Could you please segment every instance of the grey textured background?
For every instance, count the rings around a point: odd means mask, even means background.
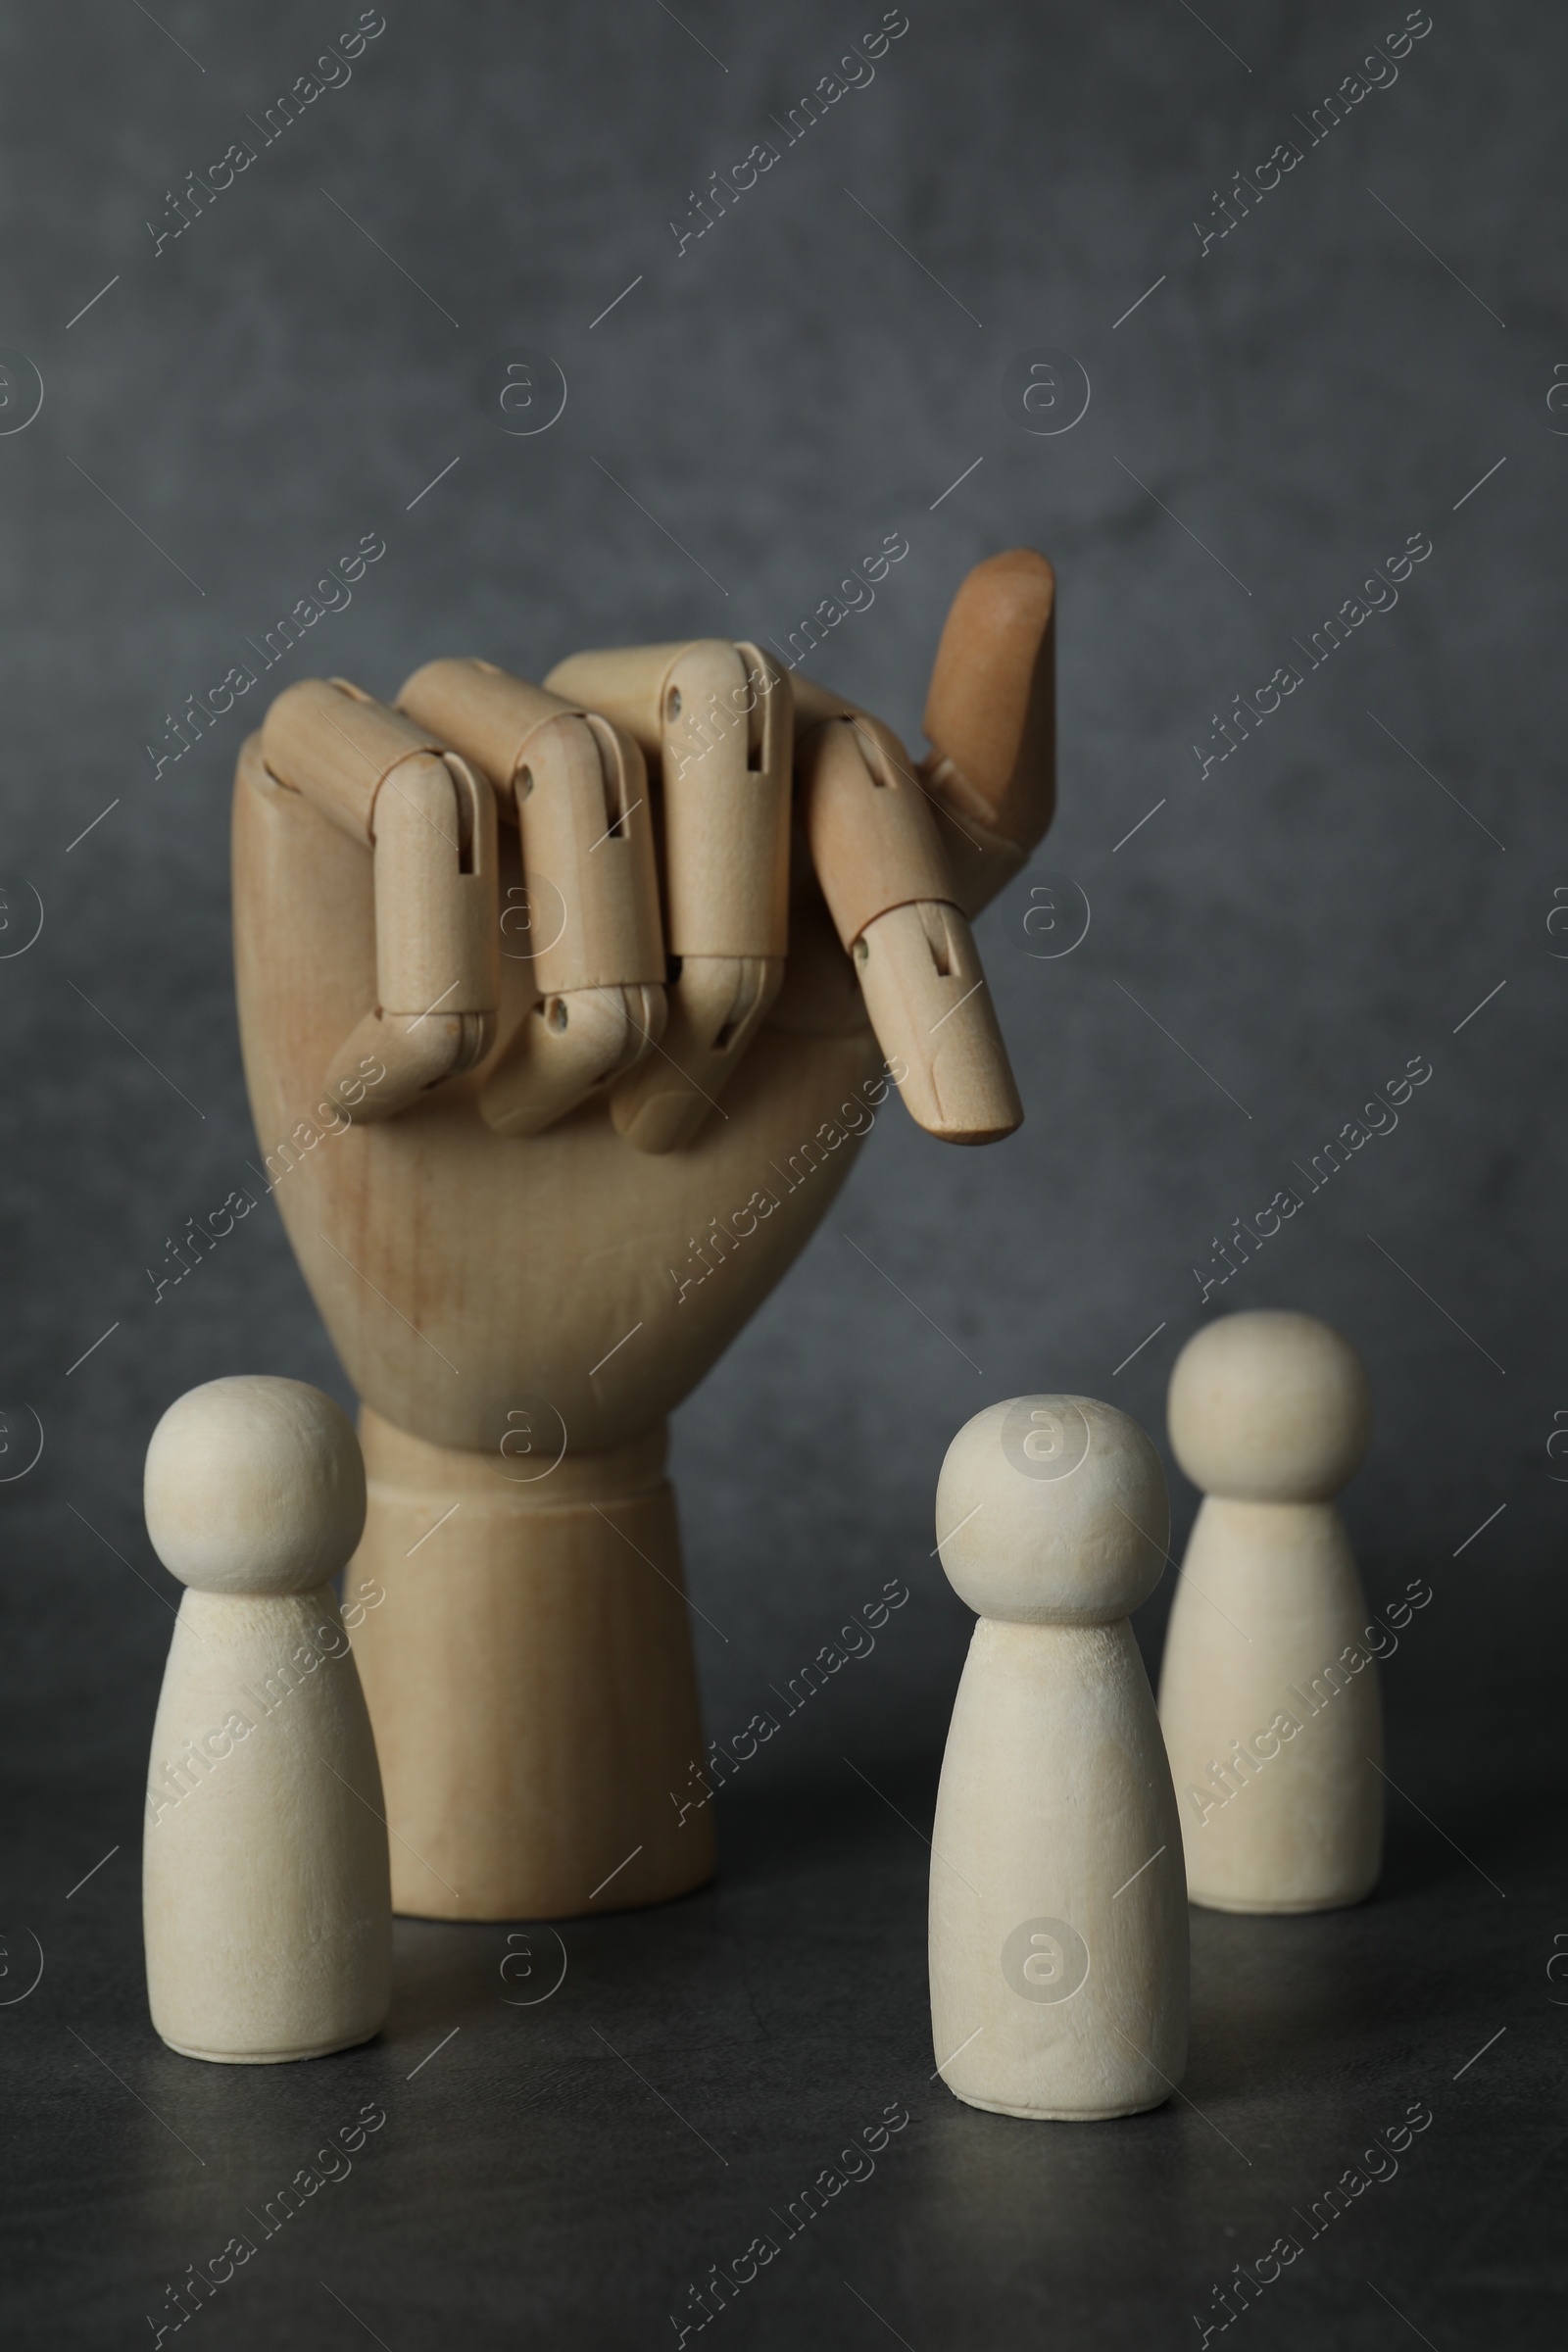
[[[159,257],[144,225],[358,11],[93,1],[0,20],[6,220],[0,339],[42,372],[42,413],[0,446],[2,872],[42,901],[43,934],[0,970],[5,1102],[3,1387],[13,1456],[42,1419],[43,1459],[1,1493],[12,1901],[41,1924],[104,1846],[122,1998],[94,2041],[123,2075],[144,2052],[133,1936],[140,1770],[170,1625],[139,1513],[140,1455],[160,1411],[193,1382],[244,1368],[345,1386],[270,1209],[155,1307],[146,1269],[242,1176],[253,1146],[239,1067],[228,951],[227,799],[234,753],[261,692],[155,781],[143,747],[368,530],[388,554],[268,681],[339,670],[385,694],[421,659],[473,650],[535,677],[574,647],[702,632],[782,638],[890,530],[911,551],[815,665],[916,741],[925,674],[949,598],[971,562],[1020,542],[1046,549],[1059,571],[1060,815],[1048,844],[979,928],[1029,1120],[999,1150],[945,1152],[891,1105],[835,1213],[675,1430],[690,1574],[710,1728],[723,1736],[892,1574],[914,1592],[877,1645],[758,1760],[723,1831],[740,1884],[785,1816],[842,1838],[849,1751],[923,1820],[969,1622],[929,1558],[934,1479],[948,1438],[984,1401],[1043,1386],[1105,1396],[1162,1434],[1168,1366],[1205,1310],[1289,1303],[1326,1314],[1367,1354],[1380,1427],[1347,1506],[1374,1605],[1424,1574],[1437,1595],[1387,1670],[1395,1846],[1432,1895],[1431,1938],[1494,1901],[1421,1818],[1496,1879],[1556,1862],[1486,1966],[1520,2004],[1503,2147],[1548,2136],[1538,2102],[1561,1841],[1540,1844],[1540,1788],[1559,1789],[1562,1494],[1545,1445],[1567,1400],[1555,1316],[1562,991],[1546,919],[1568,861],[1546,789],[1561,729],[1563,440],[1545,397],[1561,361],[1561,13],[1438,3],[1431,34],[1230,236],[1199,254],[1215,188],[1264,158],[1405,11],[1227,0],[990,10],[911,0],[909,31],[711,232],[678,256],[668,222],[880,18],[876,6],[441,8],[398,0],[354,71]],[[1192,745],[1415,531],[1434,554],[1239,755],[1200,780]],[[1414,1054],[1434,1065],[1415,1101],[1203,1309],[1193,1270]],[[518,342],[550,351],[570,390],[551,431],[510,440],[479,413],[485,355]],[[1004,413],[1005,364],[1039,343],[1076,354],[1094,397],[1071,432],[1037,438]],[[1184,2334],[1222,2226],[1197,2191],[1138,2325]],[[1093,905],[1090,936],[1064,961],[1032,960],[1022,919],[1042,869],[1073,876]],[[85,2332],[108,2343],[154,2302],[128,2256]],[[626,2313],[603,2341],[663,2329],[663,2274],[650,2255]],[[1067,2294],[1084,2341],[1105,2334],[1112,2292]],[[553,2341],[600,2341],[567,2293]],[[719,2225],[696,2235],[684,2278],[725,2249]],[[917,1966],[905,1969],[909,2047],[923,2033]],[[1166,1594],[1139,1627],[1153,1664]]]

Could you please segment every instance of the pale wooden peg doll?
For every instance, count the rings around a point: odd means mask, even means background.
[[[243,1376],[211,1382],[183,1396],[162,1416],[148,1449],[144,1508],[153,1549],[187,1590],[179,1609],[153,1735],[144,1851],[144,1933],[150,2011],[160,2036],[182,2055],[229,2063],[266,2063],[318,2056],[368,2039],[389,2008],[391,1945],[388,1843],[374,1742],[332,1582],[358,1542],[366,1510],[365,1469],[351,1423],[325,1395],[294,1380]]]
[[[1361,1582],[1335,1495],[1359,1467],[1371,1435],[1368,1376],[1353,1347],[1326,1324],[1298,1312],[1255,1311],[1224,1316],[1196,1333],[1178,1356],[1169,1387],[1169,1435],[1178,1463],[1204,1494],[1189,1544],[1168,1628],[1160,1685],[1160,1714],[1179,1801],[1191,1899],[1206,1907],[1243,1912],[1304,1912],[1354,1903],[1369,1892],[1380,1873],[1384,1815],[1381,1710]]]
[[[956,1435],[943,1463],[935,1513],[942,1564],[956,1592],[979,1616],[953,1712],[933,1830],[930,1888],[930,1978],[934,2053],[947,2085],[969,2104],[1023,2118],[1098,2121],[1160,2105],[1182,2079],[1188,2036],[1188,1918],[1175,1801],[1152,1693],[1128,1618],[1155,1587],[1164,1562],[1169,1517],[1160,1458],[1145,1432],[1123,1413],[1090,1398],[1042,1394],[987,1407]]]

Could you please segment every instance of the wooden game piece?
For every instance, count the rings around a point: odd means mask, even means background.
[[[1159,1454],[1129,1417],[1091,1398],[1044,1395],[992,1405],[969,1421],[950,1446],[938,1485],[936,1522],[943,1567],[961,1599],[979,1614],[951,1722],[932,1835],[930,1974],[934,2051],[947,2085],[969,2104],[1026,2118],[1099,2120],[1160,2105],[1180,2082],[1187,2058],[1188,1925],[1176,1806],[1152,1694],[1128,1617],[1155,1588],[1164,1558],[1169,1515]]]
[[[263,756],[276,782],[303,795],[349,837],[372,849],[376,925],[375,1000],[327,1062],[323,1089],[331,1102],[351,1104],[362,1123],[390,1118],[432,1085],[477,1064],[493,1044],[500,988],[495,807],[489,785],[436,740],[344,680],[307,680],[284,691],[269,709],[262,732]],[[368,1089],[364,1073],[377,1063],[382,1075]]]
[[[538,1134],[655,1052],[666,1026],[665,972],[652,819],[643,758],[634,740],[612,723],[486,662],[449,659],[427,664],[405,681],[398,708],[452,745],[485,774],[521,838],[525,922],[534,930],[531,969],[537,995],[506,1045],[480,1095],[480,1114],[501,1135]]]
[[[1305,1912],[1352,1904],[1372,1890],[1381,1867],[1384,1809],[1381,1712],[1373,1653],[1362,1645],[1368,1608],[1335,1495],[1361,1464],[1370,1436],[1371,1408],[1366,1370],[1351,1345],[1323,1322],[1297,1312],[1255,1311],[1223,1316],[1197,1332],[1178,1356],[1169,1387],[1169,1438],[1179,1465],[1203,1493],[1169,1621],[1160,1684],[1160,1715],[1178,1797],[1192,1901],[1235,1912]]]
[[[814,864],[842,944],[854,957],[870,1018],[907,1108],[922,1127],[947,1142],[981,1145],[1012,1132],[1024,1117],[968,921],[957,905],[929,799],[897,739],[876,720],[860,716],[829,719],[806,738],[801,755],[801,814]]]
[[[579,655],[557,666],[547,683],[625,727],[661,768],[668,952],[679,961],[662,1051],[620,1081],[611,1110],[618,1131],[644,1152],[662,1152],[692,1144],[718,1101],[782,985],[788,937],[790,787],[793,744],[792,698],[778,665],[755,645],[707,640],[686,644]]]
[[[144,1854],[144,1936],[152,2023],[169,2046],[190,2057],[255,2065],[322,2055],[368,2039],[383,2023],[390,2000],[391,1936],[388,1845],[374,1742],[332,1582],[358,1542],[367,1506],[363,1464],[351,1423],[325,1395],[294,1380],[249,1377],[217,1380],[189,1392],[165,1412],[148,1446],[144,1500],[149,1537],[164,1565],[185,1586],[153,1732]]]

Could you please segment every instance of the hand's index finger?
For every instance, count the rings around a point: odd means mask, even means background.
[[[1014,1130],[1024,1116],[968,922],[958,906],[931,808],[896,739],[873,719],[830,718],[809,736],[803,752],[802,814],[820,883],[842,942],[854,958],[870,1018],[905,1102],[919,1124],[944,1140],[973,1144],[996,1140]]]
[[[849,951],[875,919],[901,905],[953,901],[951,875],[930,807],[911,770],[902,746],[880,722],[859,714],[829,721],[811,737],[805,751],[802,812],[818,877],[843,943]]]
[[[798,743],[827,719],[837,717],[863,717],[868,715],[855,703],[800,671],[793,671],[791,677],[795,710],[796,735]]]

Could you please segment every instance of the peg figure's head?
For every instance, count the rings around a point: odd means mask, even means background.
[[[244,1375],[212,1381],[180,1396],[163,1415],[149,1445],[144,1481],[144,1509],[150,1541],[165,1566],[182,1583],[198,1590],[235,1594],[273,1595],[317,1591],[344,1566],[358,1544],[366,1514],[366,1479],[357,1434],[339,1406],[316,1388],[290,1379]]]
[[[1348,1482],[1364,1458],[1371,1431],[1370,1389],[1364,1365],[1351,1344],[1322,1321],[1296,1311],[1255,1310],[1221,1317],[1193,1335],[1176,1361],[1169,1388],[1168,1422],[1171,1446],[1185,1474],[1204,1493],[1238,1500],[1284,1502],[1326,1500]]]
[[[1040,1394],[990,1406],[968,1422],[949,1446],[939,1481],[936,1520],[942,1565],[958,1595],[982,1616],[1027,1623],[1094,1624],[1124,1618],[1153,1591],[1165,1559],[1169,1529],[1166,1487],[1158,1452],[1143,1428],[1117,1409],[1086,1397]]]

